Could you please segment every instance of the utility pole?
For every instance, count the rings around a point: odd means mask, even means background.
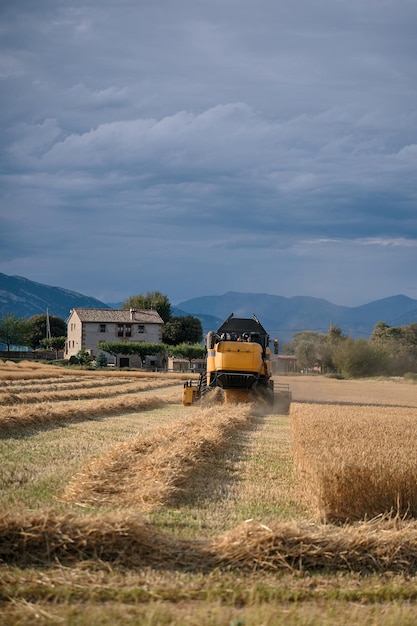
[[[51,339],[50,318],[49,320],[49,310],[47,307],[46,312],[46,339]]]

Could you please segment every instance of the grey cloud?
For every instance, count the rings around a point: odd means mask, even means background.
[[[417,137],[416,94],[416,39],[417,5],[407,0],[353,0],[349,3],[329,1],[217,0],[207,3],[185,0],[148,3],[70,0],[65,3],[44,0],[34,3],[21,0],[2,8],[0,85],[4,101],[0,111],[3,176],[2,206],[7,214],[7,228],[1,232],[8,258],[0,271],[24,274],[25,264],[43,274],[32,277],[49,283],[48,272],[69,281],[65,286],[79,291],[92,285],[104,294],[106,287],[99,273],[112,270],[114,259],[91,263],[91,249],[122,249],[124,262],[135,266],[137,257],[158,259],[146,272],[147,287],[175,285],[175,274],[192,265],[204,279],[204,288],[218,290],[210,268],[224,268],[226,282],[245,288],[239,269],[248,262],[265,287],[276,293],[296,282],[301,290],[314,286],[313,267],[320,277],[314,289],[339,289],[344,263],[358,264],[358,273],[372,283],[372,272],[383,271],[397,285],[391,268],[403,269],[404,285],[413,284],[404,266],[417,258],[412,242],[417,239],[416,188]],[[273,278],[260,270],[266,266],[288,268],[288,278]],[[47,255],[57,248],[61,256],[52,270]],[[192,295],[193,280],[187,276],[181,297]],[[360,273],[360,262],[368,264],[369,272]]]

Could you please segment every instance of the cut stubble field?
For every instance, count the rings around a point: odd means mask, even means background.
[[[417,522],[416,385],[402,380],[341,381],[319,377],[286,377],[294,395],[290,415],[279,415],[266,406],[213,400],[187,408],[181,405],[183,376],[127,371],[71,371],[43,365],[0,363],[0,503],[3,514],[0,519],[0,624],[99,624],[190,624],[258,626],[280,624],[414,624],[417,619]]]

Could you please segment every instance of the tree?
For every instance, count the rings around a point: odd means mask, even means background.
[[[396,375],[403,375],[404,373],[417,371],[417,324],[415,323],[399,327],[392,327],[384,322],[378,322],[375,326],[370,338],[371,344],[379,347],[385,351],[389,356],[389,373]]]
[[[331,325],[326,336],[324,341],[321,346],[321,361],[322,373],[336,373],[338,369],[334,362],[334,355],[339,346],[347,338],[342,334],[342,330],[336,325]]]
[[[334,355],[333,360],[335,364],[344,376],[356,378],[361,377],[374,376],[385,372],[388,366],[388,356],[386,352],[378,346],[372,344],[364,339],[355,340],[351,338],[347,338],[344,342],[340,343]]]
[[[50,348],[56,351],[56,358],[58,358],[58,353],[59,351],[64,349],[66,341],[66,336],[62,336],[60,337],[52,337],[49,339],[42,339],[41,341],[41,345],[42,345],[46,348]]]
[[[135,296],[131,296],[121,305],[124,310],[133,308],[141,310],[156,310],[164,322],[167,322],[171,317],[171,305],[167,296],[158,291],[153,292],[148,292],[145,294],[140,294]]]
[[[169,345],[176,345],[184,343],[198,343],[202,341],[203,331],[201,323],[199,319],[192,316],[186,316],[182,317],[172,317],[169,321],[165,323],[162,332],[162,338],[165,343]]]
[[[38,314],[28,319],[28,323],[30,328],[30,344],[33,349],[35,349],[42,345],[42,340],[47,338],[47,314]],[[59,337],[66,336],[67,330],[66,322],[62,319],[56,316],[49,316],[50,332],[51,330],[51,337]]]
[[[315,346],[313,342],[304,340],[298,343],[296,349],[295,353],[297,360],[297,364],[299,368],[304,369],[310,369],[314,367],[317,361]]]
[[[283,350],[284,354],[296,354],[297,346],[301,343],[307,342],[313,345],[317,351],[318,346],[321,344],[325,337],[325,335],[313,331],[305,330],[307,331],[298,332],[294,334],[289,342],[283,346]]]
[[[328,372],[335,372],[337,369],[333,361],[333,356],[340,343],[346,339],[339,327],[331,325],[328,330],[328,334],[319,333],[312,331],[306,331],[295,333],[290,342],[284,345],[283,350],[284,354],[296,354],[298,365],[303,368],[310,368],[318,365],[323,373]]]
[[[335,325],[331,325],[328,330],[327,337],[329,343],[334,344],[343,339],[342,331],[339,327]]]
[[[0,341],[6,344],[8,353],[10,350],[11,345],[24,346],[28,344],[30,331],[28,321],[24,318],[17,318],[14,314],[10,314],[0,318]]]
[[[197,343],[193,345],[187,343],[183,343],[179,345],[171,346],[169,349],[170,354],[175,357],[185,358],[189,360],[190,366],[191,368],[191,361],[194,359],[200,359],[204,358],[205,354],[205,347]]]
[[[378,321],[375,325],[372,333],[370,339],[371,342],[382,344],[390,336],[390,332],[391,327],[383,321]]]
[[[104,352],[99,352],[96,359],[96,367],[98,368],[102,368],[107,367],[108,363],[108,361],[106,355],[105,356]]]
[[[304,332],[295,333],[291,339],[291,341],[283,346],[283,350],[284,354],[296,354],[298,368],[309,369],[317,365],[321,365],[322,359],[322,355],[326,341],[326,335],[311,331],[302,331]]]

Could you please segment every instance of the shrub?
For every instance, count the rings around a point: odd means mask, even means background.
[[[96,362],[96,367],[98,368],[102,368],[107,367],[108,361],[106,355],[102,352],[100,352],[97,357]]]
[[[351,377],[355,378],[360,377],[374,376],[383,373],[387,371],[389,358],[386,352],[381,348],[370,343],[364,339],[354,340],[348,337],[344,342],[340,344],[335,353],[332,361],[345,377]]]
[[[90,353],[85,350],[80,350],[74,357],[74,355],[70,357],[69,361],[69,365],[80,365],[87,366],[91,365],[92,359],[92,357]]]

